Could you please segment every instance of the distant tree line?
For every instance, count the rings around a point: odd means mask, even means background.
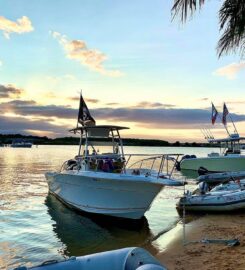
[[[52,139],[45,136],[42,137],[40,136],[24,135],[18,134],[0,134],[0,144],[11,144],[14,139],[24,139],[32,142],[33,144],[38,145],[78,145],[80,139],[77,137],[62,137]],[[198,143],[194,142],[190,143],[188,142],[182,143],[178,141],[171,143],[167,141],[162,140],[150,139],[142,139],[128,138],[124,138],[122,143],[126,146],[159,146],[157,147],[164,146],[168,146],[183,147],[181,146],[190,147],[208,147],[211,145],[207,143]],[[107,142],[111,140],[110,139],[102,138],[97,138],[95,139],[91,139],[91,141]],[[117,141],[116,138],[115,141]],[[214,146],[213,144],[212,147]]]

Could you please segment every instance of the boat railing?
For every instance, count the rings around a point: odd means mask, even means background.
[[[118,154],[104,154],[100,155],[96,155],[76,156],[75,159],[69,160],[63,163],[61,167],[61,171],[66,170],[80,170],[83,163],[87,170],[98,171],[111,172],[124,174],[131,173],[129,174],[141,175],[143,174],[147,176],[153,175],[157,177],[171,177],[179,158],[183,154],[126,154],[122,155]]]
[[[178,161],[180,156],[183,154],[131,154],[125,154],[126,159],[124,168],[123,172],[128,173],[131,169],[133,174],[138,174],[153,175],[157,177],[157,178],[162,177],[171,177],[173,173]],[[141,157],[144,156],[146,157],[144,158],[136,161],[129,165],[130,159],[131,161],[133,157]]]

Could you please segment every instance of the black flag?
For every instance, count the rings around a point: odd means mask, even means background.
[[[80,103],[78,115],[78,123],[79,123],[83,126],[94,126],[96,125],[96,121],[94,119],[91,115],[87,106],[81,94],[80,97]]]

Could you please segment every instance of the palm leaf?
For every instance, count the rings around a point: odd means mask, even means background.
[[[194,12],[195,12],[197,8],[201,8],[205,1],[206,0],[174,0],[174,4],[172,8],[173,16],[174,19],[177,15],[180,15],[182,23],[183,22],[185,22],[190,14],[192,16]]]
[[[230,52],[236,52],[238,49],[242,55],[245,51],[245,0],[223,0],[223,3],[219,11],[220,30],[222,33],[217,46],[217,51],[219,57]],[[205,0],[175,0],[172,9],[173,15],[173,19],[179,15],[183,23],[186,22],[187,18],[192,15],[198,9],[200,9],[205,2]]]
[[[244,45],[245,41],[245,1],[237,0],[225,0],[219,12],[220,26],[220,31],[223,31],[222,35],[218,43],[217,49],[219,56],[226,54],[231,51],[236,52],[238,49],[243,55],[245,49]]]

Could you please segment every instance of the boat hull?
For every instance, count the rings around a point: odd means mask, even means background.
[[[185,159],[181,161],[180,166],[181,170],[187,170],[198,171],[199,168],[202,167],[206,168],[208,171],[213,172],[218,172],[239,171],[245,171],[245,156],[225,156],[221,157],[213,157],[195,158]]]
[[[163,186],[158,183],[154,183],[147,181],[142,181],[135,176],[136,180],[133,181],[129,179],[122,174],[115,174],[111,173],[108,178],[108,173],[84,172],[80,173],[76,172],[65,173],[46,173],[46,177],[49,187],[50,192],[72,207],[85,212],[100,214],[123,218],[134,219],[139,219],[143,217],[145,212],[149,209],[152,202]]]

